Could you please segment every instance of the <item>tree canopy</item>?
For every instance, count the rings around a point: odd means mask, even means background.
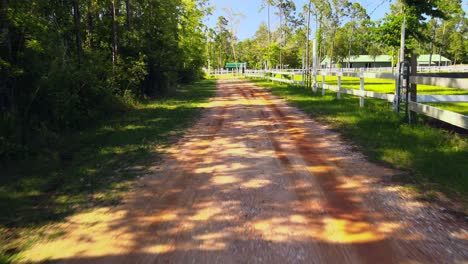
[[[329,56],[335,64],[346,66],[347,59],[355,55],[375,55],[386,54],[396,56],[400,41],[401,25],[405,17],[407,25],[407,49],[417,54],[440,53],[457,63],[468,63],[467,45],[468,41],[468,27],[466,15],[461,6],[461,0],[440,0],[436,1],[416,0],[399,0],[394,2],[384,18],[372,21],[368,13],[373,10],[368,10],[357,2],[349,0],[310,0],[300,9],[291,1],[262,1],[263,5],[275,10],[276,17],[273,17],[282,25],[272,30],[266,23],[261,25],[254,37],[239,42],[237,50],[242,54],[242,59],[249,62],[252,67],[261,68],[268,64],[269,68],[282,67],[301,67],[303,58],[311,55],[311,38],[317,39],[319,60]],[[316,32],[308,36],[307,32]],[[281,23],[284,19],[289,23]],[[265,39],[271,40],[266,44]],[[309,59],[309,65],[313,62]]]
[[[84,127],[90,121],[128,107],[139,99],[171,93],[178,83],[191,81],[202,77],[202,68],[206,63],[206,27],[202,21],[210,11],[208,0],[78,0],[60,1],[38,0],[0,0],[0,156],[8,156],[27,146],[52,144],[59,135],[71,130]]]

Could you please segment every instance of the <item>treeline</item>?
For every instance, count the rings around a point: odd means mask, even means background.
[[[205,27],[201,21],[210,10],[206,0],[0,0],[0,159],[19,157],[25,155],[32,149],[52,144],[63,134],[83,127],[90,122],[114,112],[122,110],[144,97],[153,97],[170,92],[180,82],[188,82],[201,77],[201,70],[205,62]]]
[[[332,63],[346,67],[350,56],[357,55],[392,55],[396,64],[400,42],[401,23],[406,20],[406,54],[441,54],[457,64],[468,63],[468,19],[462,8],[462,0],[419,1],[415,0],[395,0],[383,19],[374,21],[369,18],[375,9],[368,10],[356,2],[348,0],[310,0],[302,7],[296,6],[293,0],[263,0],[263,8],[267,9],[266,23],[261,25],[253,38],[238,42],[231,28],[236,26],[225,17],[220,17],[217,26],[212,30],[209,51],[209,56],[213,68],[223,67],[225,62],[235,60],[248,62],[250,68],[279,67],[300,68],[304,64],[311,65],[312,39],[317,39],[319,62],[326,57],[331,58]],[[273,30],[271,21],[280,26]],[[234,42],[233,47],[224,44]]]

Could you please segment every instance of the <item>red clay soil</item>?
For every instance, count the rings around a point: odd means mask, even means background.
[[[150,174],[138,181],[136,191],[129,195],[123,205],[99,210],[72,217],[64,228],[68,231],[64,236],[31,249],[26,258],[32,261],[55,260],[65,263],[352,263],[462,263],[468,261],[468,245],[467,224],[424,204],[404,196],[398,187],[389,185],[387,179],[399,172],[369,162],[341,140],[337,134],[328,130],[282,100],[247,82],[235,80],[219,80],[217,96],[210,103],[203,116],[179,143],[168,152],[164,162]]]

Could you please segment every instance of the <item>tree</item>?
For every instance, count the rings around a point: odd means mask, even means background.
[[[285,32],[288,28],[288,23],[293,20],[293,17],[295,9],[295,5],[293,1],[289,0],[278,0],[277,2],[278,14],[280,22],[279,29],[279,50],[280,48],[279,55],[279,62],[281,70],[283,67],[282,51],[284,44],[284,34]]]
[[[206,0],[181,0],[168,1],[158,0],[81,0],[59,1],[37,0],[0,0],[0,110],[0,158],[10,154],[53,144],[58,136],[83,127],[92,120],[131,106],[132,102],[142,97],[153,97],[173,92],[178,82],[199,79],[206,56],[205,50],[206,40],[202,21],[210,9]]]
[[[267,11],[267,20],[268,38],[268,45],[272,44],[271,43],[271,23],[270,12],[271,6],[275,5],[275,0],[262,0],[262,4],[260,10],[263,10],[265,7],[266,5]]]
[[[359,24],[362,24],[364,21],[369,20],[369,16],[368,16],[366,11],[360,4],[356,2],[351,5],[349,9],[350,13],[349,16],[351,21],[345,25],[349,28],[348,33],[349,31],[348,38],[348,64],[347,66],[349,69],[350,65],[351,56],[352,54],[353,38],[358,28]],[[364,32],[359,32],[362,33]],[[362,34],[357,34],[360,35]]]
[[[245,17],[243,13],[237,12],[233,12],[235,11],[231,8],[223,8],[223,9],[227,14],[227,19],[229,27],[230,39],[230,45],[232,49],[232,53],[233,55],[234,61],[237,61],[236,51],[235,48],[237,40],[236,36],[237,34],[237,28],[240,22],[240,19]]]

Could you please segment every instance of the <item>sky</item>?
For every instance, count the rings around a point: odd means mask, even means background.
[[[260,24],[267,21],[267,13],[266,9],[260,11],[262,0],[210,0],[211,4],[215,7],[212,16],[208,18],[207,23],[208,27],[215,27],[218,16],[226,16],[226,12],[221,9],[226,8],[232,8],[234,12],[241,12],[246,17],[239,19],[241,20],[239,25],[237,34],[239,39],[242,40],[253,37]],[[367,11],[373,20],[376,20],[384,17],[389,10],[390,3],[396,0],[354,0],[355,2],[359,2]],[[307,3],[307,0],[294,0],[298,11]],[[274,29],[278,24],[277,19],[275,19],[272,14],[271,24]],[[463,8],[468,14],[468,0],[463,0]]]

